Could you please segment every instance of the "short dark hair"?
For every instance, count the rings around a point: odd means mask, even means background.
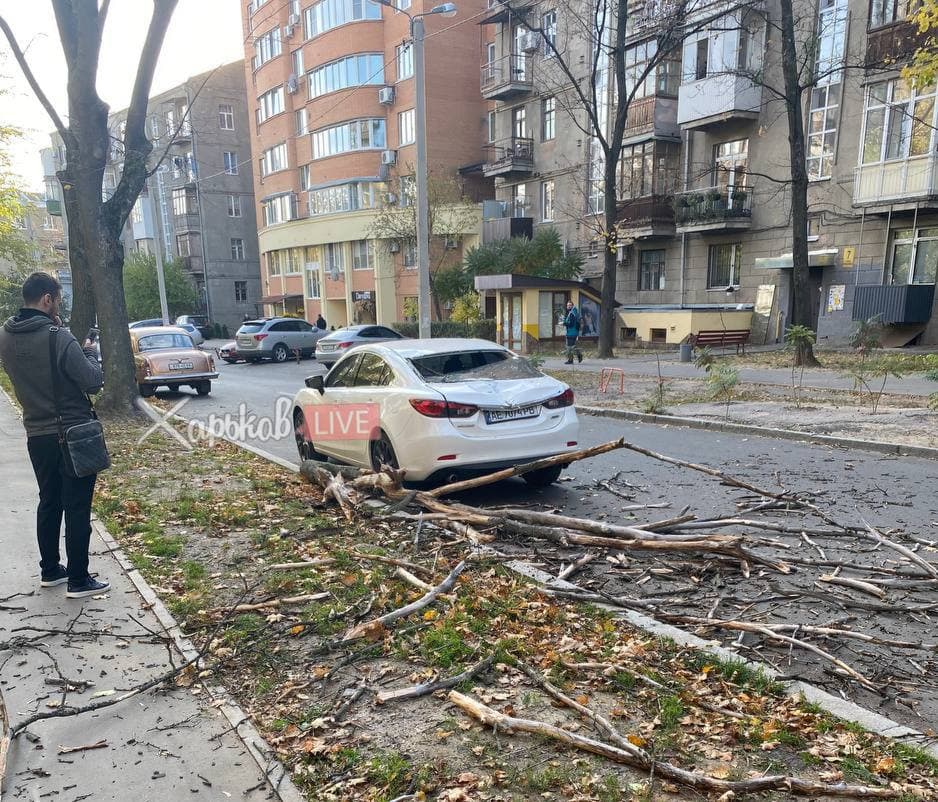
[[[44,272],[34,272],[25,281],[22,288],[22,294],[25,304],[36,304],[45,294],[50,294],[55,298],[61,294],[62,287],[59,281],[53,276]]]

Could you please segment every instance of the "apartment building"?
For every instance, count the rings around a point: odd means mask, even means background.
[[[179,257],[198,291],[200,307],[191,311],[235,331],[245,316],[259,314],[261,293],[253,176],[248,166],[250,160],[249,117],[243,62],[237,61],[196,76],[149,99],[147,133],[154,146],[150,162],[156,168],[137,201],[123,231],[124,252],[142,251],[167,260]],[[126,109],[109,115],[111,137],[103,190],[106,198],[116,188],[122,167]],[[57,134],[52,135],[53,147],[45,169],[47,193],[57,201],[61,192],[54,172],[63,166],[66,152]]]
[[[792,313],[791,204],[787,120],[778,92],[783,86],[777,36],[765,35],[779,19],[777,3],[630,2],[626,71],[634,82],[679,18],[682,43],[655,66],[636,89],[629,110],[619,181],[619,340],[629,343],[677,344],[694,330],[751,327],[753,342],[779,342]],[[860,0],[822,0],[821,5],[795,1],[795,16],[814,41],[801,41],[802,52],[816,52],[816,85],[805,94],[810,228],[810,282],[819,341],[841,341],[859,320],[876,316],[889,325],[889,343],[938,343],[938,313],[933,292],[938,268],[938,192],[935,90],[916,90],[900,78],[901,67],[914,51],[915,33],[902,4]],[[523,16],[496,2],[486,25],[482,93],[495,102],[490,128],[495,153],[483,169],[496,179],[497,215],[511,215],[513,229],[551,225],[586,258],[585,277],[594,283],[601,269],[594,215],[601,210],[600,178],[583,111],[572,104],[543,39],[553,36],[584,82],[595,77],[599,96],[611,98],[608,74],[589,75],[592,46],[585,35],[588,7],[547,1],[523,4]],[[486,220],[483,226],[504,225],[506,221]],[[542,31],[533,35],[522,19]]]
[[[415,237],[407,236],[406,223],[395,237],[376,225],[379,216],[413,217],[416,130],[414,64],[408,15],[425,13],[435,4],[418,0],[398,0],[395,7],[366,0],[288,0],[256,0],[242,5],[248,90],[252,115],[252,171],[256,180],[263,303],[268,314],[293,314],[313,320],[321,313],[332,327],[368,322],[391,323],[416,315],[417,282]],[[484,0],[458,0],[456,17],[425,16],[425,45],[428,151],[431,182],[449,182],[476,202],[492,195],[491,183],[481,173],[487,107],[479,92],[477,73],[480,55],[479,19]],[[460,261],[465,249],[478,242],[482,206],[472,214],[455,215],[459,222],[435,231],[431,247],[432,268]],[[434,209],[434,220],[447,219],[447,208]]]

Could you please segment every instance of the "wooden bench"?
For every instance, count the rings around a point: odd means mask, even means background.
[[[735,345],[737,354],[740,354],[740,348],[745,355],[745,346],[749,342],[751,331],[747,330],[720,330],[702,331],[691,335],[690,342],[695,348],[718,346],[724,348],[729,345]]]

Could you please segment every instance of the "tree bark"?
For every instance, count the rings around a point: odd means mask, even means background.
[[[780,0],[782,65],[787,109],[791,179],[792,250],[793,257],[792,288],[794,305],[792,323],[796,325],[803,325],[813,330],[811,309],[819,300],[811,297],[809,282],[808,251],[808,222],[807,203],[808,181],[806,162],[802,88],[799,74],[792,0]],[[800,341],[795,360],[797,365],[818,366],[818,362],[814,355],[811,343]]]

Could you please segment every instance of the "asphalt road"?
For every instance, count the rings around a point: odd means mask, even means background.
[[[706,464],[767,489],[812,492],[823,510],[839,520],[859,524],[865,520],[935,563],[936,553],[914,542],[914,537],[938,541],[938,462],[716,432],[640,424],[584,415],[581,419],[580,444],[588,446],[624,437],[627,441],[679,459]],[[849,591],[837,596],[816,581],[835,566],[798,566],[785,578],[755,566],[750,580],[744,581],[736,564],[728,560],[626,556],[616,563],[596,561],[577,580],[585,587],[638,598],[669,598],[668,610],[705,616],[714,604],[721,606],[717,617],[855,628],[884,639],[935,640],[936,625],[929,612],[869,611],[861,605],[880,602],[868,595]],[[702,518],[736,514],[737,504],[753,497],[700,473],[621,449],[571,466],[557,486],[533,492],[521,480],[511,480],[462,495],[461,502],[482,505],[524,505],[561,510],[567,515],[625,523],[671,518],[687,505]],[[813,681],[917,729],[938,729],[938,661],[935,650],[905,650],[845,641],[815,641],[872,678],[881,692],[868,691],[832,672],[830,666],[786,648],[762,651],[757,639],[746,637],[738,645],[790,675]],[[275,417],[277,398],[289,417],[289,400],[307,376],[324,371],[314,360],[299,363],[220,364],[220,378],[209,397],[191,397],[178,412],[186,417],[208,421],[212,415]],[[909,570],[896,564],[896,554],[858,538],[814,537],[828,562],[854,562],[862,568],[844,571],[844,577],[899,579],[888,591],[884,604],[907,608],[938,602],[938,583],[909,583],[894,575]],[[253,444],[296,463],[297,459],[288,416],[281,438],[252,439]],[[795,535],[779,535],[787,549],[774,556],[819,560],[819,550]],[[549,571],[578,553],[540,543],[533,553]],[[779,600],[778,581],[786,587],[820,592],[823,598],[807,597]],[[669,508],[624,512],[627,504],[668,504]],[[618,475],[616,495],[597,485]],[[184,393],[159,394],[167,401],[182,401]],[[790,523],[805,519],[787,514],[774,518]],[[713,633],[728,643],[739,633]],[[530,543],[507,546],[532,553]],[[798,526],[825,526],[820,520],[806,521]]]

